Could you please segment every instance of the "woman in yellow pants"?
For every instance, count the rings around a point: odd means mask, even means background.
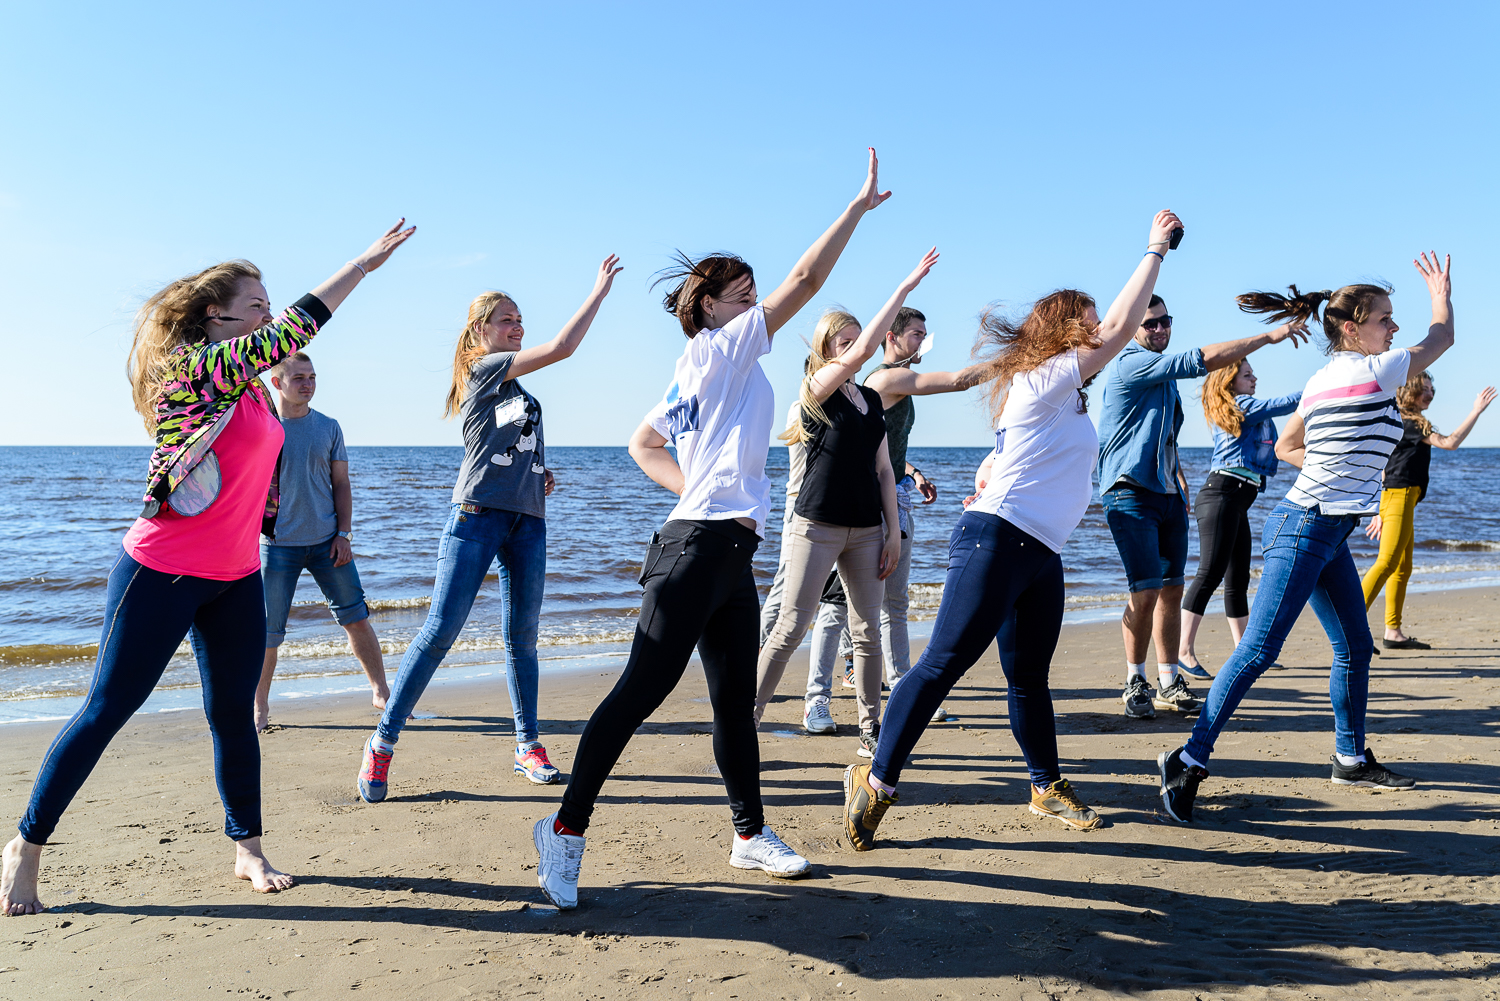
[[[1426,370],[1410,374],[1405,385],[1397,393],[1397,403],[1403,419],[1403,437],[1391,455],[1385,471],[1379,515],[1372,520],[1365,533],[1381,543],[1378,559],[1362,579],[1367,609],[1390,578],[1386,596],[1385,634],[1381,644],[1388,649],[1430,649],[1430,645],[1402,633],[1402,613],[1407,585],[1412,572],[1414,544],[1414,520],[1416,505],[1424,498],[1428,486],[1431,448],[1457,449],[1497,394],[1493,386],[1481,390],[1470,413],[1453,434],[1442,436],[1423,414],[1431,405],[1435,395],[1433,379]]]

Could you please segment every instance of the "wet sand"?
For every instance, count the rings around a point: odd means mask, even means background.
[[[376,719],[367,702],[351,697],[276,707],[276,728],[263,738],[267,854],[300,883],[284,894],[260,897],[233,876],[201,713],[137,717],[121,733],[63,821],[43,860],[45,915],[0,919],[0,997],[281,997],[564,998],[1082,997],[1221,998],[1500,997],[1500,589],[1474,589],[1411,596],[1408,627],[1437,648],[1378,657],[1371,684],[1370,743],[1383,762],[1420,780],[1416,791],[1376,793],[1329,784],[1328,644],[1307,612],[1281,658],[1288,668],[1265,675],[1222,738],[1190,828],[1161,821],[1153,758],[1184,739],[1192,720],[1177,715],[1130,722],[1121,715],[1118,625],[1068,626],[1052,674],[1065,772],[1110,826],[1084,834],[1028,814],[1026,774],[1007,727],[1003,680],[991,651],[946,703],[955,720],[928,728],[873,852],[853,854],[842,839],[840,775],[856,749],[852,691],[836,690],[837,737],[800,737],[802,670],[794,663],[762,734],[763,785],[770,823],[816,866],[810,879],[782,883],[727,866],[731,826],[712,755],[706,686],[694,670],[625,752],[590,828],[578,911],[557,913],[537,891],[530,824],[555,808],[562,787],[534,787],[511,773],[509,708],[502,683],[434,689],[403,738],[392,769],[392,798],[373,807],[353,792],[361,742]],[[584,722],[614,677],[594,674],[543,679],[542,713],[552,758],[566,772]],[[18,817],[55,722],[1,729],[0,814]],[[1207,619],[1199,648],[1212,670],[1229,651],[1224,619]]]

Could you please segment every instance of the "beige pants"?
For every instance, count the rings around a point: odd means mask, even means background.
[[[795,514],[781,544],[788,550],[782,605],[776,623],[760,652],[757,668],[758,687],[755,710],[757,723],[780,682],[791,654],[799,645],[815,619],[819,600],[830,572],[837,565],[848,602],[859,722],[863,730],[879,722],[882,661],[879,625],[881,607],[884,600],[884,584],[879,578],[879,563],[884,541],[884,527],[851,528],[813,521]]]

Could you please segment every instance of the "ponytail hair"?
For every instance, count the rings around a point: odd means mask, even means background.
[[[1376,298],[1393,294],[1393,287],[1385,284],[1355,284],[1336,289],[1302,293],[1295,285],[1289,286],[1289,296],[1271,292],[1251,292],[1235,297],[1240,309],[1246,313],[1265,314],[1265,322],[1269,324],[1292,321],[1317,322],[1322,326],[1326,340],[1323,351],[1329,355],[1339,350],[1344,338],[1343,325],[1347,321],[1359,326],[1370,319]]]
[[[474,299],[469,308],[466,323],[456,342],[451,384],[445,401],[444,419],[449,419],[459,414],[466,395],[470,371],[474,363],[488,353],[480,338],[480,330],[491,318],[494,312],[502,302],[516,305],[512,297],[502,291],[487,291]]]
[[[792,423],[778,438],[792,445],[804,445],[812,438],[807,429],[809,423],[826,425],[830,422],[822,406],[813,393],[810,380],[814,374],[838,357],[832,348],[834,337],[849,326],[861,326],[853,314],[833,308],[823,313],[815,327],[810,353],[804,365],[805,374],[799,389],[800,420]]]
[[[1424,370],[1419,372],[1410,373],[1404,385],[1397,390],[1396,397],[1398,408],[1403,418],[1412,421],[1424,437],[1436,433],[1435,425],[1418,409],[1418,398],[1422,395],[1424,388],[1423,382],[1434,383],[1429,371]]]
[[[721,298],[728,288],[743,278],[753,279],[753,269],[740,257],[728,253],[711,254],[695,261],[680,252],[675,253],[673,265],[658,273],[652,288],[668,282],[671,286],[662,301],[665,310],[677,317],[686,336],[691,338],[708,326],[708,317],[701,307],[705,298]]]
[[[1244,413],[1231,389],[1232,384],[1241,371],[1246,360],[1242,359],[1238,363],[1212,370],[1205,379],[1200,395],[1205,417],[1211,425],[1220,428],[1233,437],[1238,437],[1243,430]]]

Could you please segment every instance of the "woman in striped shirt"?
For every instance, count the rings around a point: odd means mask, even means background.
[[[1286,498],[1272,511],[1263,528],[1263,572],[1244,636],[1216,678],[1187,746],[1159,755],[1162,800],[1171,818],[1184,823],[1191,821],[1193,803],[1216,739],[1255,680],[1275,661],[1290,630],[1305,606],[1311,603],[1334,648],[1329,690],[1335,717],[1335,747],[1331,778],[1335,784],[1408,789],[1416,783],[1383,767],[1364,744],[1369,665],[1373,651],[1359,575],[1346,542],[1362,516],[1377,514],[1382,472],[1403,431],[1395,397],[1410,371],[1430,367],[1454,342],[1449,263],[1424,254],[1415,263],[1428,285],[1433,317],[1425,339],[1413,348],[1391,350],[1396,327],[1388,287],[1362,284],[1313,293],[1252,293],[1238,297],[1242,311],[1268,314],[1268,322],[1317,319],[1326,334],[1330,361],[1312,376],[1276,447],[1276,456],[1302,470]]]

